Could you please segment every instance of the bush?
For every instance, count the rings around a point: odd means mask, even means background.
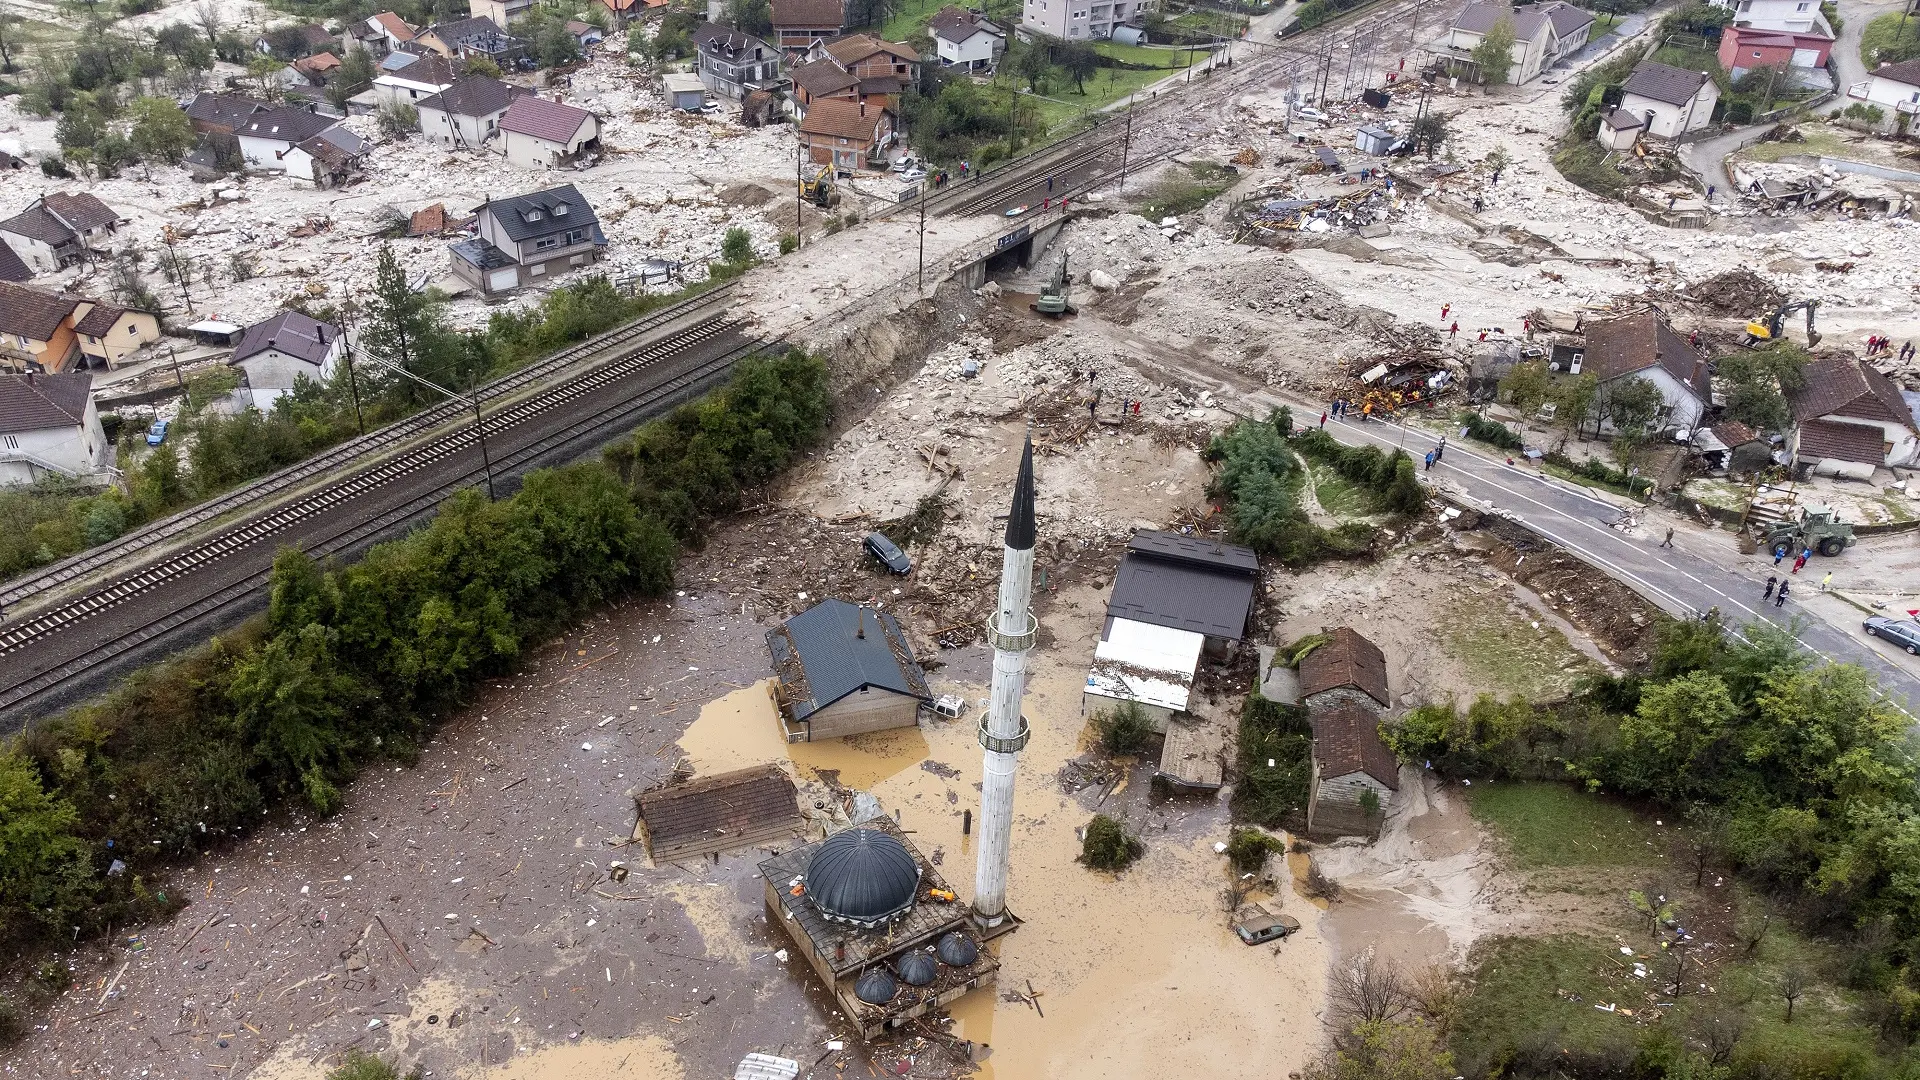
[[[395,139],[404,139],[419,130],[418,112],[414,106],[396,102],[382,106],[377,110],[376,117],[379,130],[385,136]]]
[[[47,178],[70,179],[73,175],[61,154],[54,153],[46,156],[40,161],[40,169]]]
[[[327,1072],[325,1080],[403,1080],[397,1069],[382,1058],[356,1050],[347,1050],[341,1065]],[[407,1074],[404,1080],[420,1080],[425,1075],[421,1066],[417,1066]]]
[[[1525,448],[1521,436],[1499,422],[1485,419],[1473,412],[1463,412],[1457,417],[1469,437],[1505,450],[1519,450]]]
[[[1555,153],[1552,160],[1557,170],[1569,181],[1603,198],[1618,200],[1623,197],[1628,187],[1627,178],[1605,160],[1607,151],[1590,137],[1571,136],[1573,141]],[[1594,132],[1589,128],[1584,136],[1591,136]]]
[[[1111,755],[1136,755],[1145,749],[1153,733],[1153,728],[1143,708],[1135,701],[1122,701],[1112,707],[1095,713],[1091,720],[1102,747]]]
[[[1145,854],[1145,845],[1136,837],[1128,834],[1120,821],[1105,814],[1096,814],[1086,827],[1080,861],[1091,868],[1109,871],[1121,871]]]
[[[1286,828],[1295,814],[1305,811],[1311,768],[1311,731],[1304,709],[1275,702],[1254,694],[1244,702],[1238,729],[1238,779],[1235,785],[1232,808],[1234,819],[1270,828]]]
[[[786,233],[781,236],[779,243],[779,250],[781,255],[787,255],[797,250],[799,245],[798,237],[792,233]]]
[[[24,1039],[30,1028],[15,1006],[4,996],[0,996],[0,1047],[10,1047]]]
[[[1257,874],[1263,870],[1270,856],[1284,853],[1285,845],[1281,840],[1257,829],[1249,828],[1236,828],[1231,831],[1227,846],[1226,855],[1236,871],[1245,874]]]

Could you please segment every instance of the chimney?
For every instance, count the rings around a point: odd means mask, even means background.
[[[864,607],[858,607],[856,639],[864,640],[865,635],[864,626]]]
[[[867,104],[864,97],[860,100],[859,109],[859,114],[863,119],[866,115]]]

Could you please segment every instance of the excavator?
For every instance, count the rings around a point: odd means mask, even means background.
[[[1768,317],[1765,323],[1750,320],[1745,327],[1746,335],[1742,343],[1745,347],[1754,348],[1781,340],[1786,317],[1797,311],[1804,310],[1809,349],[1817,346],[1822,337],[1815,329],[1815,316],[1819,301],[1814,299],[1783,303]]]
[[[841,196],[834,181],[834,175],[831,167],[822,165],[815,168],[800,180],[800,196],[821,208],[833,208],[840,204]]]
[[[1077,310],[1069,303],[1070,278],[1068,272],[1068,255],[1063,253],[1052,277],[1041,289],[1037,300],[1029,306],[1034,312],[1050,317],[1077,314]]]

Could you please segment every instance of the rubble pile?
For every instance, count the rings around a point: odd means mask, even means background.
[[[1724,272],[1689,285],[1679,294],[1682,298],[1714,314],[1732,317],[1748,317],[1771,311],[1785,302],[1786,296],[1775,286],[1750,269],[1742,268]]]

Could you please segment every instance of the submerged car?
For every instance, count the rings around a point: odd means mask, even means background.
[[[912,560],[891,540],[880,532],[870,532],[865,539],[863,545],[868,554],[895,574],[905,575],[912,570]]]
[[[1301,928],[1301,923],[1296,919],[1283,913],[1275,915],[1257,903],[1241,909],[1233,923],[1233,931],[1246,945],[1256,945],[1286,937]]]

